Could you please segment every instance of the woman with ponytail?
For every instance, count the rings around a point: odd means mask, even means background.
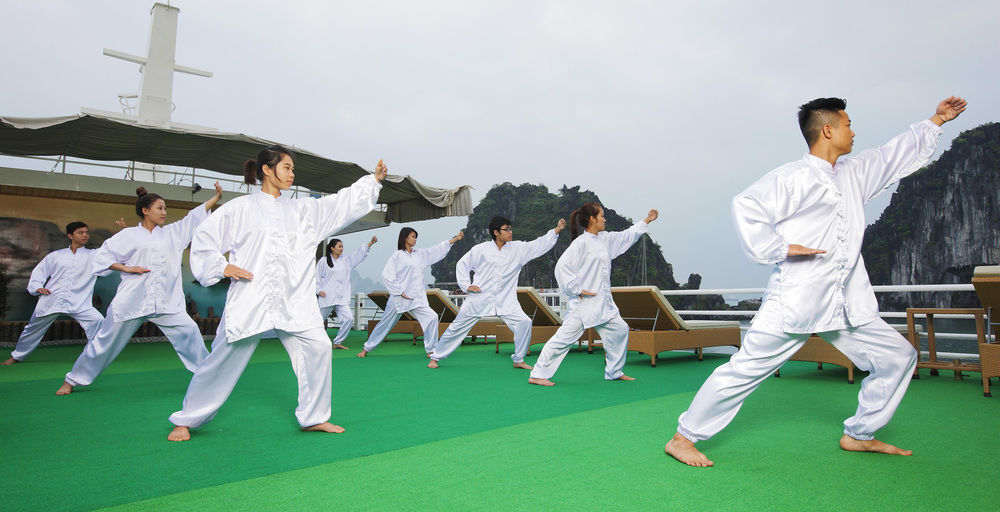
[[[182,257],[197,227],[207,218],[222,195],[222,188],[215,182],[215,195],[203,204],[193,209],[180,221],[165,225],[167,212],[164,198],[138,187],[135,209],[140,224],[122,230],[107,240],[93,254],[90,272],[101,277],[112,270],[121,272],[121,281],[96,336],[86,346],[56,394],[63,395],[70,394],[75,386],[91,384],[118,355],[138,328],[147,320],[157,325],[173,346],[185,367],[192,373],[208,354],[199,328],[187,314],[181,276]]]
[[[530,374],[529,383],[544,386],[553,386],[552,378],[570,348],[587,328],[596,328],[604,345],[606,365],[604,375],[605,380],[635,380],[622,372],[627,351],[628,327],[621,317],[611,295],[610,286],[611,261],[629,249],[647,230],[649,223],[658,218],[657,209],[650,210],[646,219],[621,232],[605,232],[604,208],[595,203],[586,203],[570,215],[570,228],[573,241],[556,263],[555,276],[562,292],[569,298],[569,308],[561,326],[544,347]]]
[[[190,429],[210,421],[229,396],[249,361],[263,333],[273,330],[288,352],[298,384],[298,405],[294,413],[302,430],[341,433],[345,429],[329,422],[331,411],[331,343],[324,329],[316,297],[315,246],[375,208],[387,169],[380,159],[374,174],[364,176],[352,185],[326,197],[294,199],[280,195],[294,182],[294,160],[290,151],[280,146],[272,146],[259,151],[256,160],[248,160],[244,166],[245,182],[251,185],[261,182],[261,191],[229,201],[197,230],[192,243],[191,258],[192,273],[203,286],[210,286],[226,278],[231,280],[221,321],[209,355],[192,378],[180,411],[171,415],[170,420],[175,426],[167,440],[186,441],[190,439]]]
[[[344,246],[340,239],[331,239],[326,246],[326,255],[316,263],[316,280],[317,300],[324,323],[335,309],[339,324],[338,334],[333,340],[333,349],[345,349],[349,348],[342,344],[349,334],[354,321],[353,314],[349,306],[351,299],[350,275],[353,268],[359,264],[367,257],[370,247],[377,242],[377,237],[373,236],[369,242],[348,255],[344,255]]]

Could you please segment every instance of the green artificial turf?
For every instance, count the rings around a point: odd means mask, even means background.
[[[752,395],[731,425],[718,436],[699,445],[718,465],[708,469],[686,468],[661,451],[701,382],[726,356],[708,356],[701,362],[688,353],[664,353],[654,369],[643,355],[631,354],[626,369],[636,382],[607,382],[602,379],[603,353],[570,352],[549,389],[526,384],[528,372],[511,368],[508,349],[496,355],[492,346],[465,345],[436,370],[426,369],[422,346],[403,341],[385,343],[363,360],[354,357],[365,333],[353,333],[347,344],[355,350],[334,351],[334,421],[348,429],[341,435],[300,432],[293,416],[297,388],[284,349],[275,341],[262,342],[230,399],[212,422],[196,430],[190,443],[167,443],[168,415],[178,409],[190,377],[167,344],[130,345],[95,383],[63,398],[53,394],[82,347],[42,347],[26,363],[0,369],[2,461],[6,487],[4,510],[86,510],[115,506],[127,510],[329,509],[342,510],[820,510],[850,507],[921,510],[933,504],[960,503],[967,508],[995,508],[998,503],[991,474],[1000,455],[996,439],[1000,416],[1000,398],[982,398],[977,373],[963,381],[951,380],[950,372],[913,382],[893,422],[879,436],[916,452],[908,458],[842,452],[837,446],[843,419],[854,412],[859,385],[846,384],[846,370],[833,366],[818,372],[812,363],[790,363]]]

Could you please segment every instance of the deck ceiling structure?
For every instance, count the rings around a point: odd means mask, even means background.
[[[268,140],[235,133],[207,132],[146,126],[133,122],[92,115],[76,115],[50,118],[26,118],[0,117],[0,153],[22,156],[66,156],[101,161],[130,161],[204,169],[242,177],[242,164],[246,159],[254,157],[260,149],[277,143]],[[390,175],[384,180],[378,202],[387,206],[385,222],[409,222],[449,216],[463,216],[471,213],[472,205],[469,187],[441,188],[427,186],[406,175]],[[295,154],[296,185],[325,193],[333,193],[351,184],[369,172],[354,163],[333,160],[298,148],[289,147]]]

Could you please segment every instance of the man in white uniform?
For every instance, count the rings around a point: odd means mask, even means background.
[[[516,298],[517,281],[522,268],[527,262],[548,252],[556,243],[559,232],[565,228],[565,220],[559,219],[557,226],[532,242],[512,241],[513,233],[510,219],[497,216],[492,219],[488,226],[492,241],[477,244],[456,263],[456,278],[460,288],[468,294],[457,316],[441,336],[434,349],[428,368],[438,368],[438,361],[446,358],[455,351],[475,324],[484,316],[499,316],[514,333],[515,349],[512,358],[514,368],[533,369],[523,361],[530,343],[531,319],[525,314]],[[475,273],[474,278],[470,279],[470,271]]]
[[[93,251],[84,247],[89,240],[89,228],[82,222],[72,222],[66,226],[67,236],[71,242],[70,247],[49,253],[32,271],[27,287],[29,294],[39,297],[35,310],[21,334],[16,346],[9,359],[0,364],[9,365],[24,361],[39,345],[46,331],[60,315],[67,315],[78,321],[84,330],[88,342],[94,338],[104,318],[92,305],[93,289],[98,276],[90,272],[91,257]]]
[[[876,300],[860,253],[865,225],[863,205],[897,181],[918,170],[932,157],[943,125],[965,111],[966,101],[954,96],[941,101],[931,119],[916,123],[883,146],[837,161],[852,150],[854,136],[844,100],[836,98],[820,98],[800,106],[799,124],[810,150],[802,159],[777,167],[732,200],[733,222],[745,253],[755,262],[774,265],[763,302],[736,355],[714,371],[698,392],[688,410],[679,417],[677,432],[665,447],[665,452],[688,465],[702,467],[714,464],[693,443],[712,437],[729,423],[741,407],[743,400],[801,347],[812,333],[817,333],[850,358],[858,368],[871,373],[862,382],[856,414],[845,421],[840,446],[843,450],[905,455],[913,453],[874,439],[875,432],[889,422],[906,390],[918,357],[911,344],[879,318]]]

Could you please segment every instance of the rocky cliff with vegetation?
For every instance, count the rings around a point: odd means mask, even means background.
[[[969,283],[974,266],[1000,263],[1000,123],[990,123],[962,133],[937,160],[900,183],[889,205],[878,220],[866,229],[862,253],[873,284],[928,284]],[[915,307],[947,307],[980,306],[973,293],[957,293],[878,294],[882,309],[898,308],[905,303]]]
[[[560,217],[569,221],[569,214],[585,202],[596,202],[603,205],[595,193],[575,187],[564,187],[555,195],[542,185],[502,183],[493,187],[475,208],[464,231],[466,236],[454,246],[446,258],[431,267],[436,282],[446,289],[455,289],[455,263],[475,245],[491,239],[486,227],[493,216],[505,216],[513,222],[515,240],[531,241],[554,227]],[[661,247],[646,234],[624,254],[612,262],[611,286],[654,285],[662,289],[698,289],[701,282],[700,274],[691,274],[685,284],[679,284],[674,278],[672,266],[664,258]],[[557,289],[553,271],[557,260],[570,243],[568,227],[560,236],[554,249],[527,264],[522,270],[518,285],[538,288]],[[671,302],[679,309],[728,309],[720,296],[699,296],[695,297],[670,297]],[[612,207],[605,205],[606,230],[614,232],[626,229],[635,222],[618,214]]]

